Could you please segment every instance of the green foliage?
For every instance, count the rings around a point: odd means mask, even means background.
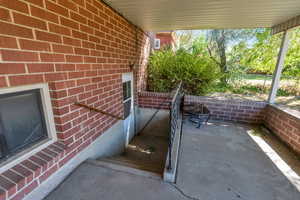
[[[230,84],[235,83],[233,84],[238,84],[241,79],[241,74],[245,73],[245,69],[241,66],[240,61],[242,56],[241,51],[238,51],[238,49],[247,49],[247,41],[251,40],[260,29],[214,29],[212,30],[206,30],[206,40],[207,44],[206,46],[206,50],[213,61],[218,65],[221,70],[222,74],[220,81],[225,84],[229,83]]]
[[[186,93],[196,95],[201,95],[205,94],[209,92],[214,82],[219,79],[220,75],[220,71],[217,65],[208,57],[204,55],[196,54],[190,51],[184,49],[180,49],[175,52],[171,50],[157,51],[153,53],[150,57],[150,65],[148,73],[148,89],[151,91],[164,92],[168,92],[172,90],[180,80],[183,82],[184,89]]]
[[[190,47],[193,42],[193,40],[192,31],[188,30],[184,30],[186,31],[180,31],[175,33],[176,35],[176,40],[175,47],[177,50],[180,49],[184,48],[186,49],[190,48]]]
[[[299,82],[300,80],[300,37],[300,28],[298,28],[291,31],[290,36],[291,39],[285,62],[285,67],[283,71],[284,74],[288,76],[295,77]]]
[[[253,45],[245,49],[236,49],[243,53],[244,57],[239,61],[243,65],[248,66],[248,72],[255,73],[267,74],[271,74],[274,72],[276,65],[277,57],[281,41],[282,34],[270,35],[270,29],[263,29],[263,32],[256,32],[256,39]],[[290,43],[288,51],[285,60],[285,66],[283,70],[283,74],[287,76],[291,76],[300,79],[300,48],[299,44],[300,42],[300,27],[291,31],[289,35]]]
[[[228,83],[234,85],[234,86],[241,85],[242,80],[243,81],[248,69],[248,66],[244,65],[239,61],[242,60],[244,56],[243,52],[247,49],[247,45],[246,42],[243,41],[233,46],[230,52],[228,52],[228,63],[227,61],[228,69],[228,76],[227,74]]]
[[[209,58],[209,54],[207,50],[207,46],[208,44],[206,38],[202,35],[200,36],[193,41],[191,47],[189,49],[193,55],[205,57]]]
[[[244,55],[244,56],[240,61],[242,65],[248,66],[248,72],[253,73],[263,73],[272,74],[274,70],[276,65],[277,55],[279,50],[281,38],[280,34],[272,36],[270,33],[270,29],[264,29],[264,31],[256,33],[256,40],[252,46],[253,47],[245,48],[247,49],[242,49],[241,51]]]
[[[175,52],[170,49],[166,49],[162,51],[157,51],[152,54],[150,58],[150,62],[148,84],[149,90],[161,92],[168,92],[174,88],[177,83],[182,80],[187,94],[202,95],[212,92],[230,93],[249,96],[260,94],[268,94],[269,86],[266,82],[271,80],[271,75],[274,71],[276,65],[277,57],[281,41],[282,34],[270,35],[270,29],[245,29],[243,30],[212,30],[202,31],[198,37],[195,37],[192,32],[180,32],[177,38],[178,40],[177,50]],[[290,31],[290,43],[285,62],[282,79],[290,80],[289,84],[281,85],[277,96],[299,95],[300,89],[300,28]],[[265,80],[260,82],[255,80]]]

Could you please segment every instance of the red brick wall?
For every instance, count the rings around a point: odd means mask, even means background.
[[[171,100],[171,95],[168,93],[160,93],[144,91],[143,92],[139,92],[138,96],[139,96],[138,100],[138,104],[140,107],[147,108],[154,108],[169,109]]]
[[[185,95],[185,104],[192,103],[201,103],[208,107],[212,114],[211,119],[215,120],[230,121],[258,124],[264,124],[275,134],[295,151],[300,154],[300,113],[294,110],[290,110],[274,105],[269,105],[265,102],[236,100],[224,100],[208,97]],[[141,92],[139,94],[139,106],[146,108],[157,108],[161,107],[165,109],[169,109],[169,105],[171,98],[169,93]]]
[[[248,123],[258,123],[256,124],[262,123],[264,116],[264,111],[266,106],[265,102],[248,101],[228,100],[219,100],[215,98],[196,96],[186,95],[184,104],[193,103],[200,103],[205,105],[211,112],[211,119],[215,120],[232,121]],[[139,95],[139,103],[140,107],[151,108],[158,108],[161,104],[164,109],[169,109],[169,105],[171,100],[170,93],[142,92]]]
[[[229,121],[233,121],[245,123],[251,123],[258,124],[262,123],[264,115],[264,111],[267,103],[265,102],[241,100],[219,99],[211,97],[206,97],[186,95],[185,100],[185,104],[194,102],[203,104],[210,110],[211,114],[211,119],[216,120]]]
[[[114,124],[116,120],[100,114],[92,112],[74,105],[78,101],[112,113],[116,115],[123,115],[121,73],[132,71],[129,65],[134,64],[134,70],[137,89],[141,90],[145,88],[145,77],[141,76],[145,71],[149,50],[149,38],[143,31],[131,24],[99,0],[0,0],[0,87],[15,86],[38,83],[48,83],[49,85],[58,138],[65,146],[62,151],[62,156],[58,158],[49,156],[50,152],[45,156],[35,155],[38,159],[27,161],[41,170],[41,174],[35,176],[34,181],[27,181],[16,187],[16,180],[3,174],[0,175],[0,200],[4,198],[16,198],[20,199],[30,190],[26,187],[34,188],[38,186],[43,180],[96,139],[100,135]],[[17,173],[13,170],[12,176],[18,177],[20,181],[27,179],[24,174]],[[28,168],[21,163],[20,168],[28,170]],[[21,192],[25,188],[27,192]]]
[[[268,105],[266,109],[264,122],[267,127],[280,138],[284,142],[297,152],[300,154],[300,113],[297,111],[286,110],[286,109],[273,105]]]

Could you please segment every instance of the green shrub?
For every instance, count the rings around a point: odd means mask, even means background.
[[[168,92],[175,88],[177,83],[182,81],[184,89],[187,94],[199,95],[203,95],[209,92],[214,84],[220,77],[220,70],[218,66],[208,56],[204,55],[196,55],[186,50],[181,49],[174,52],[170,49],[166,49],[166,50],[154,52],[150,57],[150,65],[148,69],[148,88],[150,91],[163,92]]]

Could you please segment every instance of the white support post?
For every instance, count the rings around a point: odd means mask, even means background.
[[[280,50],[278,56],[277,62],[276,64],[276,68],[274,72],[273,77],[271,89],[269,95],[268,102],[270,103],[274,103],[277,94],[278,86],[279,88],[280,79],[282,72],[282,71],[284,64],[285,57],[288,49],[289,40],[288,35],[288,31],[285,31],[283,35]]]

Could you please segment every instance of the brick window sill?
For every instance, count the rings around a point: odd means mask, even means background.
[[[38,185],[44,181],[60,167],[63,163],[57,162],[65,156],[66,148],[64,144],[60,142],[55,142],[32,156],[11,168],[0,174],[0,200],[11,199],[22,199],[26,195],[36,188]]]

